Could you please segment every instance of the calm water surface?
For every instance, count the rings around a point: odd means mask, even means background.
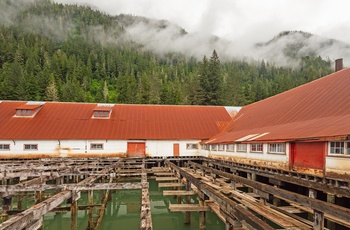
[[[121,191],[117,191],[112,194],[112,200],[108,202],[104,216],[100,226],[100,230],[115,229],[139,230],[140,225],[141,190],[125,190]],[[169,188],[158,188],[156,180],[149,180],[150,186],[149,190],[150,192],[151,208],[153,227],[154,230],[184,230],[188,229],[195,230],[199,229],[199,215],[196,211],[191,213],[191,225],[185,225],[184,222],[185,214],[180,212],[170,212],[169,207],[171,203],[176,204],[177,200],[172,196],[162,196],[162,190],[169,190]],[[44,229],[53,230],[70,229],[70,212],[64,212],[62,213],[50,213],[44,216]],[[224,224],[213,212],[207,212],[206,220],[207,226],[207,230],[222,230],[226,228]],[[81,210],[78,213],[78,223],[77,230],[87,229],[89,217],[89,211]],[[83,192],[78,202],[81,205],[88,205],[87,193]],[[94,191],[94,204],[100,204],[100,191]],[[91,213],[94,220],[98,218],[99,209],[96,209]],[[191,203],[197,203],[195,195],[192,199]]]

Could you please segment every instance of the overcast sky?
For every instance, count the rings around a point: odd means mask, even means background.
[[[157,19],[166,19],[179,25],[189,32],[193,32],[217,35],[232,41],[245,39],[256,42],[263,42],[268,40],[282,31],[289,30],[299,30],[331,38],[334,38],[346,42],[350,42],[350,17],[348,13],[350,6],[350,0],[177,0],[173,1],[167,0],[54,0],[57,2],[87,4],[112,15],[122,14],[120,13],[142,16]]]

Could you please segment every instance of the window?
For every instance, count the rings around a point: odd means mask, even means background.
[[[202,149],[207,150],[209,150],[209,145],[207,144],[203,144],[202,147]]]
[[[218,147],[218,151],[224,151],[225,149],[225,145],[223,144],[219,144]]]
[[[198,148],[197,144],[186,144],[186,149],[198,149]]]
[[[330,142],[330,148],[329,153],[332,154],[346,155],[350,155],[350,142],[334,141],[336,142]]]
[[[213,151],[217,151],[217,145],[211,145],[211,150]]]
[[[234,152],[234,144],[227,144],[226,147],[226,151],[233,152]]]
[[[269,146],[269,153],[285,153],[285,143],[270,143]]]
[[[0,150],[10,150],[10,145],[8,144],[0,144]]]
[[[101,143],[91,143],[90,145],[90,149],[93,150],[102,150],[103,148],[103,144]]]
[[[109,111],[95,110],[94,109],[94,113],[93,117],[102,118],[109,118],[110,114],[110,113]]]
[[[24,150],[38,150],[38,145],[36,144],[24,144]]]
[[[250,145],[251,147],[251,152],[263,152],[263,144],[259,143],[254,143]]]
[[[247,152],[247,144],[245,144],[239,143],[241,144],[237,144],[237,152]]]
[[[32,116],[34,114],[33,110],[27,109],[17,109],[16,112],[16,116]]]

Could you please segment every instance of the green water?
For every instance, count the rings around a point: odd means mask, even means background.
[[[124,190],[122,191],[117,191],[112,194],[112,200],[108,202],[104,216],[100,226],[100,230],[111,229],[128,229],[126,230],[140,229],[141,190]],[[185,226],[184,222],[185,214],[180,212],[170,212],[169,207],[170,202],[176,204],[177,200],[172,196],[163,196],[162,194],[163,188],[158,188],[157,183],[153,180],[149,180],[150,186],[149,190],[150,192],[151,208],[153,227],[154,230],[184,230],[189,229],[194,230],[199,229],[199,215],[196,211],[191,213],[191,224]],[[63,213],[49,213],[44,216],[44,229],[56,230],[66,229],[70,229],[70,212]],[[212,212],[207,212],[206,216],[207,230],[220,230],[225,229],[224,223]],[[89,211],[85,210],[78,210],[78,223],[77,229],[81,230],[87,228],[88,222]],[[82,193],[78,203],[80,205],[87,205],[87,193]],[[94,191],[94,204],[100,204],[100,192]],[[97,219],[99,210],[96,209],[91,213],[95,221]],[[196,197],[193,197],[191,203],[197,203]],[[169,190],[168,188],[164,190]]]

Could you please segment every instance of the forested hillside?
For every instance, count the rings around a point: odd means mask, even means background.
[[[0,100],[41,100],[92,102],[160,104],[225,105],[243,105],[263,99],[328,74],[332,72],[331,61],[312,55],[301,57],[298,67],[281,67],[263,60],[220,60],[220,54],[213,49],[212,53],[203,54],[203,58],[199,60],[184,53],[172,52],[161,54],[144,49],[143,44],[138,43],[127,36],[124,26],[132,16],[125,17],[121,15],[113,17],[84,6],[65,5],[53,3],[47,0],[33,1],[25,4],[21,1],[7,0],[0,3],[0,64]],[[178,36],[187,33],[180,29]]]

